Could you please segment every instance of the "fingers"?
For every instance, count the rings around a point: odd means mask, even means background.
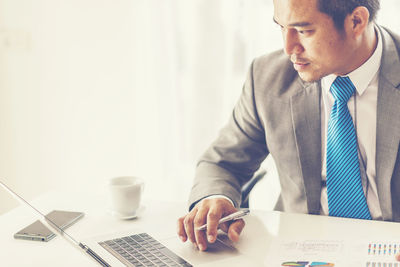
[[[196,215],[197,211],[197,209],[195,206],[189,214],[186,215],[183,221],[184,229],[189,240],[194,244],[196,244],[196,240],[194,232],[194,219]]]
[[[180,218],[179,217],[177,224],[177,233],[180,239],[184,242],[188,241],[187,240],[187,237],[186,232],[184,228],[184,222],[185,216],[184,216]]]
[[[200,208],[197,213],[194,219],[194,225],[195,231],[194,229],[195,238],[195,242],[200,250],[204,251],[207,247],[207,245],[206,234],[204,230],[195,230],[205,224],[207,219],[208,209],[206,208]]]
[[[245,225],[245,224],[244,220],[240,219],[241,220],[237,220],[231,223],[228,230],[228,235],[229,239],[235,242],[236,242],[239,240],[239,236],[243,229]]]
[[[228,215],[236,211],[236,210],[229,200],[217,198],[215,199],[205,199],[200,202],[185,216],[178,219],[177,226],[177,234],[183,242],[189,240],[201,250],[207,250],[207,241],[210,243],[214,243],[217,238],[217,233],[219,220],[224,216]],[[224,224],[225,230],[229,235],[228,226],[232,236],[231,239],[237,241],[240,233],[244,226],[244,222],[238,223],[239,221],[231,224]],[[207,230],[197,230],[195,229],[207,223]]]
[[[222,215],[221,209],[217,206],[209,211],[207,217],[207,229],[206,231],[207,235],[207,239],[209,243],[214,243],[217,237],[218,224],[220,219],[221,219]]]

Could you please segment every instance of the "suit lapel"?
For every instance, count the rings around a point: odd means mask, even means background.
[[[381,30],[384,48],[383,51],[379,82],[377,109],[377,126],[376,149],[376,177],[378,196],[384,220],[392,220],[391,185],[391,179],[396,161],[399,147],[400,131],[400,118],[399,114],[400,102],[400,90],[396,88],[400,83],[400,61],[397,55],[397,51],[391,37],[383,30]]]
[[[299,88],[299,93],[291,97],[291,107],[292,117],[297,147],[303,178],[305,191],[307,199],[308,212],[312,214],[319,214],[320,210],[321,182],[321,133],[320,96],[321,92],[319,83],[306,83],[303,87]]]

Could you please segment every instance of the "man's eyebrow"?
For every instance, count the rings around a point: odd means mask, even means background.
[[[294,27],[304,27],[312,25],[312,23],[310,22],[294,22],[296,23],[292,23],[287,26]],[[277,24],[281,26],[283,25],[279,24],[275,18],[273,18],[273,21]]]

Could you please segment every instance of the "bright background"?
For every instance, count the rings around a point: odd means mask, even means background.
[[[272,0],[79,0],[0,0],[0,179],[26,198],[31,199],[50,190],[67,187],[79,191],[90,187],[94,190],[102,190],[111,176],[136,175],[146,180],[146,197],[176,201],[186,201],[192,182],[196,161],[226,122],[240,93],[248,67],[253,58],[281,47],[280,29],[272,22],[273,11]],[[268,178],[256,188],[258,208],[270,208],[279,191],[277,180],[272,161],[268,161],[265,166],[271,170]],[[400,33],[400,2],[396,0],[384,0],[378,21]],[[0,188],[0,214],[16,206],[17,202]]]

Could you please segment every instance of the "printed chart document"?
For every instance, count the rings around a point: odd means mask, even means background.
[[[371,267],[400,267],[400,262],[395,262],[395,255],[400,253],[400,240],[395,241],[376,241],[364,242],[364,249],[366,253],[366,265],[364,266]]]
[[[400,240],[394,241],[383,241],[355,240],[350,241],[338,240],[306,240],[278,239],[275,242],[271,256],[265,262],[265,266],[289,266],[306,267],[310,266],[319,267],[325,266],[328,267],[355,267],[359,266],[366,267],[400,267],[400,262],[395,262],[395,255],[400,252]]]
[[[268,266],[316,266],[314,267],[329,266],[333,267],[342,266],[350,266],[340,260],[344,252],[344,245],[342,241],[332,240],[293,240],[289,239],[285,240],[281,239],[276,241],[274,248],[275,252],[271,253],[275,257],[268,259],[270,265],[264,263]]]

